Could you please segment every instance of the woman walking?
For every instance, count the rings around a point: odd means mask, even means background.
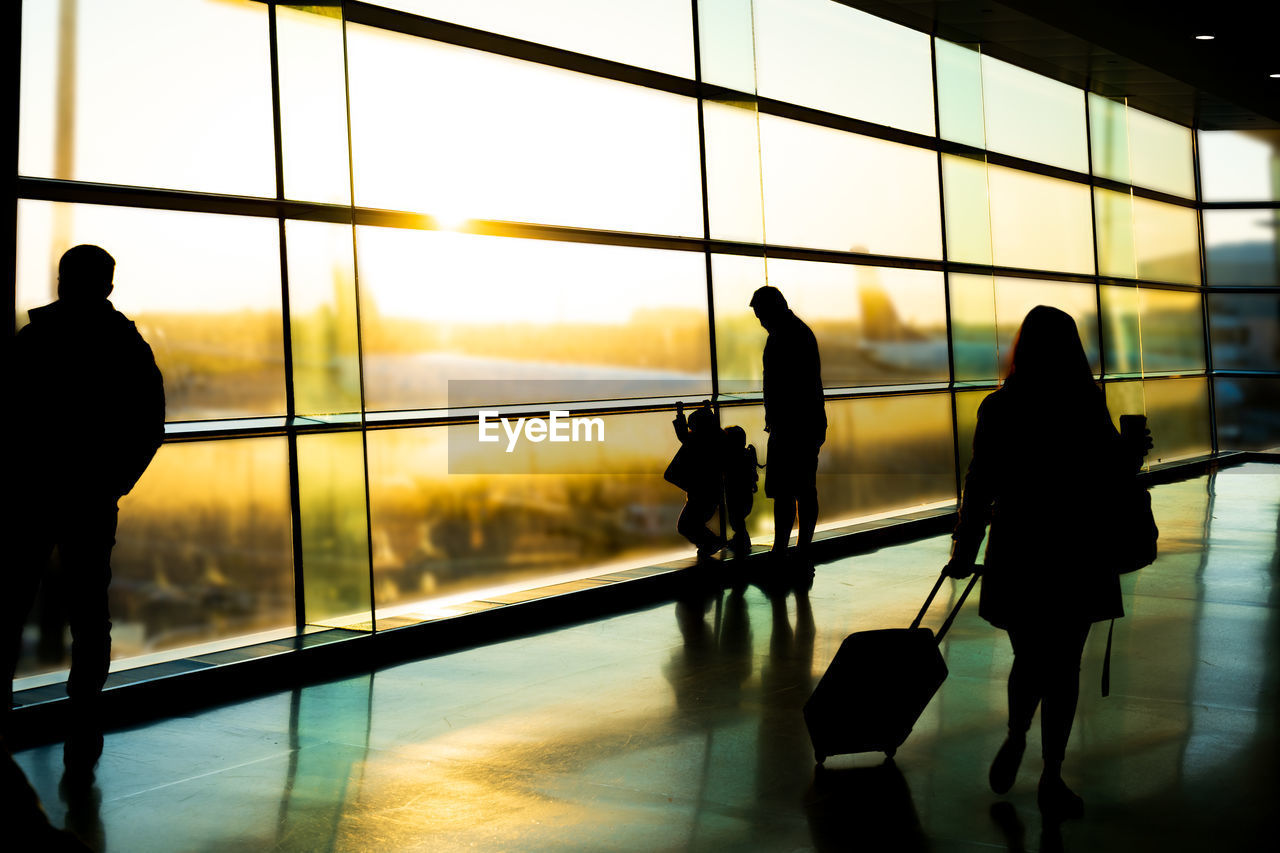
[[[1036,707],[1040,706],[1043,765],[1037,801],[1047,819],[1081,817],[1084,803],[1062,780],[1062,765],[1077,705],[1081,656],[1091,624],[1124,615],[1117,573],[1108,559],[1107,535],[1098,525],[1109,517],[1105,505],[1119,477],[1132,475],[1145,450],[1127,447],[1112,423],[1102,393],[1096,385],[1073,318],[1058,309],[1039,305],[1027,315],[1015,340],[1006,381],[981,404],[948,573],[955,578],[971,575],[987,525],[991,528],[985,559],[979,615],[1008,633],[1015,656],[1008,682],[1008,735],[991,765],[989,780],[994,791],[1003,795],[1014,783]]]

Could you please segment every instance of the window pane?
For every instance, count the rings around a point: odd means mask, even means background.
[[[1098,328],[1095,291],[1091,284],[958,274],[952,274],[950,280],[953,334],[956,340],[955,361],[957,381],[990,381],[1007,373],[1009,351],[1027,312],[1038,305],[1057,307],[1074,318],[1088,358],[1096,375],[1099,369]]]
[[[945,314],[942,275],[935,272],[784,260],[726,256],[713,257],[717,350],[721,392],[730,394],[761,390],[764,332],[748,304],[755,289],[767,283],[779,288],[796,314],[811,327],[819,343],[824,385],[829,388],[948,380]]]
[[[594,0],[388,0],[376,0],[377,4],[589,55],[692,78],[693,74],[692,23],[690,4],[685,0],[611,0],[607,4]]]
[[[239,646],[294,633],[294,604],[287,451],[284,438],[256,438],[218,441],[164,444],[133,491],[121,501],[110,588],[113,658],[131,667],[156,662],[140,656],[172,651],[163,660],[190,655],[201,645]],[[19,677],[67,664],[40,664],[34,657],[34,642],[39,633],[33,616],[19,669]],[[44,639],[60,647],[60,635]],[[251,636],[269,631],[269,637]]]
[[[1089,273],[1094,270],[1089,195],[1087,186],[990,165],[988,177],[990,189],[993,252],[995,265]]]
[[[819,474],[820,523],[955,498],[954,453],[951,406],[948,393],[828,401],[828,438],[820,453]]]
[[[316,222],[288,221],[286,227],[290,304],[290,323],[295,411],[298,415],[319,416],[360,411],[360,373],[352,231],[351,226]]]
[[[871,514],[955,499],[954,458],[951,406],[947,393],[828,400],[825,405],[828,422],[827,439],[820,451],[817,482],[819,505],[819,530]],[[763,408],[756,406],[722,408],[722,422],[740,424],[747,430],[748,440],[756,444],[762,461],[767,461],[767,435],[763,433]],[[773,539],[772,502],[763,497],[763,484],[748,522],[754,540],[766,545]]]
[[[701,53],[701,76],[703,81],[748,93],[756,93],[755,46],[752,0],[701,0],[696,4],[699,21],[699,46]]]
[[[1139,288],[1138,292],[1141,300],[1141,332],[1143,365],[1146,372],[1201,370],[1205,368],[1203,309],[1201,293]]]
[[[1195,192],[1192,159],[1192,132],[1189,128],[1131,108],[1128,111],[1128,126],[1131,151],[1132,184],[1188,198],[1194,198]]]
[[[153,349],[165,383],[167,419],[171,421],[281,414],[285,407],[278,226],[276,220],[92,205],[77,205],[24,200],[19,203],[19,233],[17,273],[17,305],[20,324],[25,324],[25,312],[55,298],[57,260],[66,249],[83,242],[102,246],[116,258],[114,305],[134,321]]]
[[[359,26],[347,29],[356,199],[359,205],[427,213],[450,225],[471,217],[681,235],[702,235],[699,152],[695,101],[668,93]],[[433,88],[418,101],[391,81],[447,80],[450,84]]]
[[[1280,446],[1280,378],[1233,378],[1219,377],[1214,379],[1214,388],[1219,450],[1274,450]]]
[[[951,155],[943,155],[943,175],[947,204],[948,256],[951,260],[1014,267],[1084,273],[1092,273],[1094,268],[1089,187]],[[985,231],[984,207],[989,209],[989,232]]]
[[[1088,172],[1083,92],[1079,89],[1042,76],[984,54],[981,58],[987,148],[991,150],[1082,172]]]
[[[635,467],[631,475],[535,473],[514,463],[506,474],[450,473],[449,446],[453,430],[476,430],[476,425],[371,431],[368,435],[370,492],[378,616],[380,620],[420,610],[425,600],[468,594],[509,583],[530,585],[614,561],[646,565],[691,554],[692,548],[676,531],[676,523],[685,495],[661,477],[676,448],[670,411],[606,417],[605,434],[610,444]],[[620,472],[626,464],[614,459],[603,464]]]
[[[765,234],[769,243],[899,256],[937,258],[941,255],[936,154],[930,151],[762,114],[760,124],[764,182]]]
[[[32,176],[264,196],[275,196],[267,10],[266,4],[212,2],[208,0],[118,0],[110,3],[73,3],[68,16],[60,19],[58,3],[26,3],[23,7],[19,173]]]
[[[993,277],[989,276],[952,273],[949,280],[953,358],[956,382],[995,381],[1003,375],[1007,354],[1001,350],[1001,342],[997,333],[995,319],[996,303]]]
[[[307,624],[358,629],[367,626],[370,616],[369,534],[365,500],[364,439],[360,432],[300,435],[297,439],[299,497],[305,596],[305,616]]]
[[[1203,378],[1187,379],[1164,379],[1109,382],[1105,386],[1108,409],[1118,429],[1120,415],[1146,413],[1154,444],[1146,459],[1148,466],[1211,453],[1207,380]]]
[[[955,393],[957,438],[959,454],[959,468],[962,478],[967,473],[973,452],[973,439],[976,431],[977,413],[982,402],[992,391],[986,389]]]
[[[1201,370],[1205,368],[1201,298],[1199,293],[1111,286],[1103,286],[1101,293],[1106,340],[1107,374],[1133,374]]]
[[[1209,299],[1211,342],[1214,368],[1222,370],[1280,370],[1280,294],[1210,294]]]
[[[1131,184],[1128,112],[1126,103],[1089,92],[1087,98],[1089,111],[1092,166],[1093,174]]]
[[[1276,180],[1280,172],[1280,130],[1256,130],[1252,131],[1199,131],[1198,144],[1202,200],[1212,202],[1253,201],[1280,201],[1280,183]]]
[[[988,265],[992,264],[991,220],[986,163],[982,160],[943,154],[942,159],[948,260]]]
[[[705,102],[704,107],[704,135],[707,152],[706,161],[710,227],[712,236],[723,239],[757,243],[764,243],[764,215],[761,185],[760,140],[758,117],[754,104],[740,104]]]
[[[754,0],[758,94],[767,97],[930,135],[934,133],[930,47],[928,35],[829,0]]]
[[[935,38],[938,89],[939,131],[942,138],[981,148],[986,148],[980,53],[976,50]]]
[[[1131,193],[1094,188],[1094,197],[1099,274],[1106,276],[1133,278],[1137,277],[1137,267],[1134,231],[1134,200]]]
[[[526,386],[529,380],[562,380],[567,399],[577,399],[574,385],[582,380],[616,381],[620,397],[636,379],[668,382],[670,394],[711,392],[705,261],[702,254],[363,226],[358,229],[366,407],[372,410],[447,407],[450,380],[505,380],[509,385],[505,399],[470,401],[480,403],[545,402],[546,385]]]
[[[1196,212],[1192,209],[1104,189],[1095,189],[1099,269],[1102,275],[1191,284],[1199,284],[1199,239]]]
[[[1110,376],[1122,374],[1139,375],[1143,372],[1143,355],[1140,319],[1140,295],[1136,287],[1102,286],[1100,290],[1105,344],[1105,372]]]
[[[1203,215],[1207,278],[1210,285],[1261,286],[1274,286],[1280,283],[1280,242],[1276,239],[1280,229],[1280,210],[1206,210]]]
[[[1200,284],[1198,232],[1196,213],[1194,209],[1158,202],[1136,196],[1133,199],[1135,242],[1138,278],[1146,280],[1193,284]]]
[[[342,18],[339,7],[310,6],[297,8],[279,5],[276,12],[280,95],[282,154],[285,196],[289,198],[343,204],[351,203],[346,110],[346,92]]]

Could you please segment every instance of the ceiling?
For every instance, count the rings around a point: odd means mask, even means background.
[[[1182,123],[1210,129],[1280,128],[1280,80],[1268,76],[1280,73],[1280,1],[1214,0],[1197,5],[1151,0],[1057,0],[837,0],[876,15],[962,43],[982,45],[983,52],[1104,95],[1127,98],[1135,107]],[[1196,34],[1213,34],[1214,40],[1195,40]]]

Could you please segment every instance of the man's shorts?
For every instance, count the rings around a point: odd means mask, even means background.
[[[770,434],[767,444],[767,456],[765,472],[765,495],[771,499],[794,498],[811,493],[816,489],[816,479],[819,445],[815,440],[803,438],[781,437]]]

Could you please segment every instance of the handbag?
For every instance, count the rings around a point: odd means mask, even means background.
[[[1141,484],[1135,476],[1124,478],[1118,483],[1110,511],[1110,524],[1112,535],[1108,544],[1108,557],[1118,574],[1130,573],[1153,563],[1157,556],[1159,531],[1154,518],[1150,494],[1147,487]]]
[[[1117,484],[1110,516],[1112,535],[1110,539],[1108,557],[1118,574],[1127,574],[1152,564],[1157,556],[1159,531],[1154,518],[1149,490],[1140,482],[1135,474],[1121,478]],[[1101,692],[1103,697],[1109,696],[1111,654],[1114,624],[1113,618],[1109,626],[1102,676]]]

